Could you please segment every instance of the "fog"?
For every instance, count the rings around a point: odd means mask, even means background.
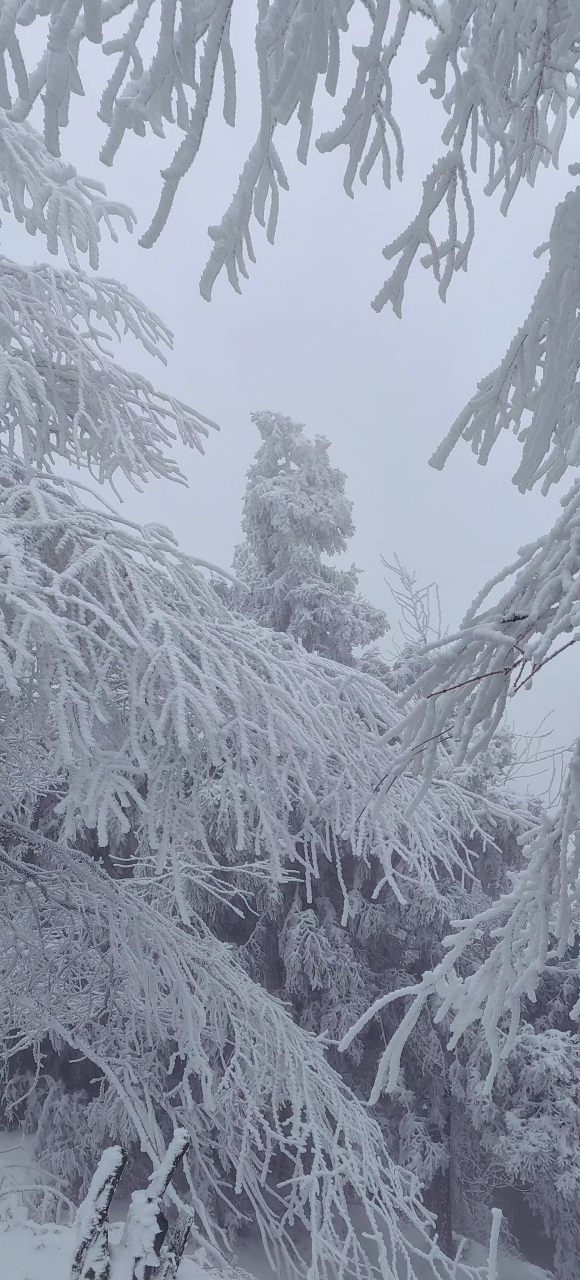
[[[141,495],[124,486],[125,513],[132,519],[170,525],[185,550],[228,567],[238,539],[245,473],[259,442],[249,416],[253,409],[276,409],[332,440],[331,461],[347,473],[357,531],[346,558],[363,570],[361,590],[395,619],[380,559],[394,553],[424,581],[438,581],[445,624],[453,629],[480,586],[553,523],[568,482],[544,499],[537,492],[522,497],[510,481],[519,454],[511,437],[499,442],[487,468],[481,468],[465,444],[460,443],[442,474],[428,467],[428,458],[482,377],[497,364],[528,310],[547,263],[533,257],[533,249],[547,238],[555,204],[573,184],[566,165],[577,157],[572,147],[560,172],[542,170],[535,190],[521,189],[506,220],[499,214],[498,199],[486,199],[475,179],[477,234],[468,272],[455,279],[443,306],[432,277],[419,265],[412,272],[401,322],[388,309],[376,316],[369,304],[390,271],[381,252],[417,211],[421,182],[440,152],[441,108],[416,81],[420,45],[406,53],[397,72],[398,113],[407,146],[406,182],[387,193],[378,173],[349,200],[342,189],[343,155],[320,156],[313,147],[307,168],[293,159],[296,136],[293,126],[281,131],[279,145],[290,181],[290,194],[283,193],[275,247],[255,227],[256,264],[238,297],[225,278],[218,280],[211,305],[201,299],[197,285],[211,246],[206,232],[226,208],[257,124],[257,108],[250,36],[242,31],[238,76],[240,124],[234,132],[223,123],[216,100],[201,155],[180,188],[168,226],[153,250],[142,250],[121,228],[118,246],[104,241],[100,273],[117,277],[163,317],[175,333],[175,347],[165,370],[126,342],[116,358],[147,373],[159,385],[219,422],[220,433],[211,433],[204,458],[175,446],[189,489],[153,481]],[[94,114],[104,75],[102,53],[89,50],[85,64],[86,96],[63,140],[63,153],[85,174],[105,179],[109,195],[133,205],[141,233],[155,209],[160,186],[159,173],[178,140],[126,138],[112,170],[103,170],[97,156],[106,131]],[[553,746],[570,742],[578,732],[578,707],[568,692],[579,671],[575,649],[542,671],[531,693],[516,696],[509,718],[519,732],[530,733],[549,712]],[[7,219],[2,230],[2,251],[22,261],[46,260],[42,249]],[[320,130],[340,118],[340,95],[334,103],[321,100]]]

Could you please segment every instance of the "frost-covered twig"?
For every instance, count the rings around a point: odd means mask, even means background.
[[[5,211],[13,214],[33,236],[38,230],[45,236],[48,250],[53,255],[62,247],[71,268],[79,270],[78,255],[88,254],[90,266],[96,270],[99,262],[100,222],[104,222],[113,240],[118,240],[111,218],[120,217],[131,232],[136,217],[127,206],[108,200],[102,183],[78,176],[72,165],[66,164],[49,152],[41,137],[27,122],[18,123],[0,106],[0,200]],[[2,28],[5,28],[8,12],[5,5],[2,10]]]
[[[389,764],[398,769],[397,714],[395,697],[378,681],[353,670],[346,686],[343,667],[308,654],[285,635],[276,635],[228,613],[189,559],[159,527],[143,529],[82,506],[71,487],[48,478],[27,480],[16,462],[4,464],[0,503],[0,536],[4,556],[0,592],[0,669],[7,696],[31,698],[31,713],[60,778],[59,809],[66,833],[74,839],[79,821],[96,830],[102,846],[113,837],[119,847],[130,828],[139,835],[139,859],[149,875],[166,867],[182,914],[187,919],[187,883],[201,883],[209,867],[219,872],[210,832],[218,825],[226,862],[268,865],[277,881],[302,866],[309,892],[321,858],[339,864],[345,853],[379,860],[384,879],[401,898],[408,875],[434,885],[442,867],[461,875],[471,867],[466,840],[480,827],[481,805],[471,803],[443,757],[432,793],[420,802],[413,772],[400,771],[388,805],[368,807],[369,798]],[[417,816],[410,824],[405,812],[417,801]]]
[[[0,1009],[8,1055],[39,1046],[49,1034],[91,1062],[100,1079],[99,1116],[103,1130],[121,1129],[132,1143],[139,1143],[154,1165],[172,1163],[163,1138],[164,1129],[186,1127],[192,1143],[184,1167],[194,1239],[219,1245],[220,1235],[211,1212],[211,1193],[230,1202],[243,1195],[258,1224],[274,1270],[285,1264],[293,1277],[307,1271],[293,1238],[293,1223],[308,1229],[311,1241],[310,1275],[346,1277],[352,1270],[364,1280],[396,1274],[414,1280],[427,1253],[443,1279],[481,1280],[480,1273],[466,1266],[457,1272],[430,1238],[432,1220],[420,1204],[418,1183],[390,1160],[378,1125],[328,1066],[321,1043],[295,1025],[286,1009],[247,977],[228,948],[198,922],[185,929],[160,912],[156,899],[126,881],[114,882],[89,856],[34,836],[21,866],[34,874],[34,882],[2,871]],[[365,1224],[366,1236],[354,1229],[354,1206]],[[176,1206],[184,1203],[175,1188],[170,1194]]]
[[[382,555],[381,560],[384,568],[400,583],[396,588],[389,579],[385,580],[400,613],[399,628],[405,644],[415,646],[428,644],[431,636],[440,640],[442,632],[442,619],[441,604],[438,585],[435,581],[423,587],[417,586],[417,573],[407,570],[395,553],[395,565],[390,564]],[[432,592],[434,596],[437,619],[435,626],[432,620],[433,611]]]
[[[576,188],[557,208],[550,234],[550,263],[527,319],[514,338],[501,364],[479,383],[477,392],[468,403],[431,459],[431,465],[440,470],[460,437],[469,442],[481,465],[486,465],[491,451],[503,429],[511,429],[523,445],[521,462],[512,480],[523,493],[541,480],[543,493],[560,480],[568,468],[578,466],[580,459],[580,342],[577,323],[578,297],[580,289],[580,188]]]
[[[323,86],[331,97],[341,93],[342,120],[318,137],[317,146],[323,153],[347,147],[344,187],[350,195],[357,175],[364,184],[378,162],[386,188],[403,170],[403,136],[396,110],[393,70],[410,28],[422,22],[429,37],[427,62],[419,78],[441,102],[444,152],[426,182],[422,207],[410,228],[385,252],[402,255],[391,282],[378,295],[376,307],[390,300],[399,313],[408,270],[421,242],[429,249],[424,264],[433,267],[443,297],[454,272],[466,263],[473,234],[473,215],[467,169],[476,166],[478,147],[484,146],[489,156],[488,194],[503,184],[505,211],[523,177],[533,182],[540,163],[556,163],[568,120],[578,107],[578,15],[572,0],[455,0],[448,6],[399,0],[259,0],[256,17],[254,90],[259,98],[260,131],[243,167],[237,192],[218,226],[209,229],[215,245],[202,280],[202,293],[209,298],[216,276],[224,267],[235,289],[253,257],[251,222],[254,217],[274,237],[281,189],[288,185],[273,137],[280,128],[298,119],[298,160],[306,162],[316,120],[316,90]],[[84,39],[99,45],[114,67],[106,76],[99,114],[109,130],[101,155],[110,164],[129,130],[144,137],[149,129],[159,137],[176,128],[183,137],[162,176],[163,185],[158,210],[141,244],[152,245],[166,223],[179,183],[199,155],[221,71],[224,83],[223,112],[227,124],[235,125],[237,92],[235,55],[238,21],[248,23],[247,5],[231,0],[162,0],[155,30],[156,11],[150,1],[91,0],[49,5],[48,44],[33,68],[19,30],[47,14],[43,0],[17,0],[4,11],[0,31],[0,102],[9,121],[19,126],[42,96],[46,147],[57,157],[74,95],[82,92],[80,53]],[[443,200],[447,207],[447,229],[438,243],[436,213]],[[459,202],[465,206],[466,230],[459,229]]]
[[[454,759],[457,766],[486,746],[501,720],[509,697],[530,683],[545,664],[575,642],[580,619],[580,481],[562,501],[563,512],[550,533],[521,549],[518,559],[485,585],[471,606],[458,633],[425,647],[426,664],[400,697],[400,706],[408,706],[408,713],[400,725],[402,749],[399,765],[417,741],[453,725]],[[482,612],[485,599],[502,583],[510,584],[498,602]],[[435,759],[435,747],[422,760],[427,775]]]
[[[27,465],[44,470],[59,456],[74,465],[88,467],[100,483],[113,480],[118,469],[136,486],[151,475],[183,480],[177,464],[164,453],[177,437],[202,452],[201,440],[215,424],[168,394],[157,393],[144,376],[127,372],[108,357],[107,342],[129,333],[150,353],[164,360],[162,346],[171,347],[172,335],[162,321],[118,282],[46,267],[24,268],[0,257],[0,444],[9,455],[22,454]]]

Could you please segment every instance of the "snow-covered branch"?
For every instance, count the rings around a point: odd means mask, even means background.
[[[437,162],[423,184],[423,197],[419,212],[404,232],[382,251],[388,260],[398,256],[399,260],[395,269],[372,303],[374,310],[379,311],[390,302],[396,315],[401,317],[405,286],[411,267],[422,244],[429,252],[419,260],[425,268],[431,268],[439,286],[439,294],[444,301],[454,273],[460,269],[465,269],[475,233],[475,216],[464,162],[459,148],[450,152]],[[432,223],[443,201],[446,207],[447,226],[444,236],[438,244]],[[457,201],[460,193],[463,203],[466,223],[465,230],[461,231]]]
[[[394,276],[378,295],[375,307],[390,301],[400,313],[406,275],[421,242],[428,247],[424,265],[433,267],[443,297],[454,272],[466,264],[474,228],[467,169],[476,167],[478,146],[489,154],[488,195],[503,184],[505,212],[522,177],[533,183],[539,164],[557,163],[562,139],[578,104],[579,18],[571,0],[455,0],[447,6],[405,0],[259,0],[255,22],[255,80],[260,104],[260,132],[243,166],[239,186],[219,225],[209,228],[215,245],[202,279],[202,294],[209,298],[216,277],[224,266],[235,289],[254,257],[250,228],[253,217],[274,238],[281,190],[288,182],[273,138],[279,127],[298,120],[297,159],[306,164],[316,120],[317,87],[342,98],[342,121],[319,136],[315,145],[324,153],[347,147],[344,187],[351,196],[357,175],[364,184],[378,162],[386,187],[403,174],[403,136],[394,101],[393,69],[412,25],[421,22],[429,35],[427,61],[419,77],[442,103],[442,136],[445,152],[426,181],[422,207],[408,231],[386,250],[387,256],[403,254]],[[4,11],[0,28],[0,105],[14,126],[26,119],[40,96],[43,102],[45,144],[53,156],[59,156],[60,134],[68,122],[72,96],[83,92],[80,52],[86,38],[114,62],[101,94],[100,117],[110,130],[100,156],[110,165],[129,130],[140,136],[175,129],[183,135],[163,176],[159,207],[140,243],[149,247],[164,228],[180,182],[198,157],[219,79],[223,74],[223,114],[228,125],[236,124],[236,23],[248,21],[247,7],[232,0],[161,0],[160,5],[112,0],[49,4],[48,40],[36,67],[28,69],[28,47],[21,30],[48,12],[44,0],[17,0]],[[440,241],[433,223],[441,201],[447,205],[448,228]],[[465,205],[466,228],[461,232],[458,199]]]
[[[434,884],[442,867],[462,875],[471,868],[465,840],[479,827],[478,809],[447,768],[440,769],[431,792],[420,802],[412,769],[399,774],[387,806],[371,804],[379,780],[398,760],[396,699],[377,679],[308,654],[288,636],[271,633],[225,610],[192,561],[156,526],[140,530],[116,517],[83,507],[69,485],[47,478],[28,479],[16,462],[5,462],[0,500],[0,532],[3,547],[0,625],[0,671],[8,695],[26,698],[63,781],[59,810],[70,838],[80,823],[97,830],[101,846],[132,829],[139,833],[140,858],[156,860],[158,874],[166,864],[180,883],[180,857],[189,866],[216,865],[209,830],[227,833],[227,862],[266,863],[277,881],[294,865],[311,882],[322,858],[340,867],[344,854],[380,861],[383,881],[403,900],[408,875]],[[419,805],[412,824],[405,815],[413,801]]]
[[[376,804],[385,803],[396,778],[413,763],[424,778],[418,797],[427,794],[441,754],[450,752],[455,768],[473,760],[488,745],[502,719],[509,698],[538,677],[546,664],[580,639],[580,481],[563,500],[563,514],[549,534],[521,550],[518,560],[486,585],[472,605],[459,632],[424,649],[425,662],[398,701],[409,710],[399,724],[400,754],[385,777]],[[556,811],[542,819],[525,839],[525,867],[514,879],[513,887],[486,911],[456,925],[456,932],[447,940],[448,956],[411,991],[388,992],[383,1004],[410,993],[415,998],[384,1058],[373,1096],[377,1096],[384,1081],[395,1087],[401,1050],[427,999],[436,994],[442,1002],[437,1018],[453,1012],[453,1045],[472,1023],[480,1020],[491,1055],[488,1087],[496,1076],[500,1059],[510,1053],[520,1024],[522,999],[533,997],[546,966],[565,953],[580,929],[580,869],[578,837],[580,829],[580,770],[578,746],[570,764]],[[488,939],[488,955],[468,977],[459,976],[466,956],[482,930]],[[491,590],[511,579],[510,586],[498,603],[483,613],[480,608]],[[344,1047],[381,1006],[381,1001],[349,1032]],[[503,1035],[505,1015],[510,1015],[510,1035]],[[573,1016],[580,1016],[579,1002]]]
[[[451,1034],[448,1046],[452,1050],[471,1025],[478,1022],[490,1054],[486,1090],[490,1094],[502,1061],[509,1057],[520,1031],[523,1001],[535,999],[537,988],[548,965],[562,957],[577,933],[580,920],[580,864],[578,834],[580,815],[579,756],[577,752],[566,781],[562,803],[556,817],[544,818],[524,848],[525,869],[513,879],[513,888],[494,904],[468,920],[454,922],[455,933],[446,939],[447,953],[442,961],[416,985],[394,990],[379,998],[342,1039],[341,1049],[346,1050],[354,1038],[381,1009],[396,1000],[412,996],[411,1002],[382,1058],[370,1099],[376,1102],[383,1088],[393,1091],[397,1088],[402,1051],[425,1005],[433,997],[437,997],[436,1022],[441,1022],[451,1013]],[[466,975],[460,974],[474,942],[485,935],[488,940],[486,957]],[[569,1016],[580,1018],[580,998]]]
[[[26,121],[17,124],[4,109],[0,106],[0,200],[5,211],[13,214],[33,236],[39,231],[45,236],[48,250],[53,255],[62,247],[71,268],[79,270],[78,255],[88,254],[90,266],[96,270],[99,262],[100,222],[104,221],[113,240],[118,240],[111,218],[120,217],[131,232],[136,217],[128,207],[107,199],[103,185],[99,182],[78,176],[73,166],[64,163],[48,150],[40,135]],[[6,23],[7,11],[2,9],[2,29]]]
[[[553,658],[580,638],[580,564],[579,557],[580,481],[562,501],[563,512],[550,533],[520,550],[518,559],[485,585],[471,606],[458,633],[425,647],[425,666],[400,697],[400,706],[408,706],[408,714],[399,724],[402,746],[397,768],[403,767],[407,752],[416,752],[421,741],[426,743],[421,763],[425,776],[429,776],[439,749],[439,741],[446,728],[453,743],[453,764],[460,765],[486,747],[500,723],[509,698],[528,685]],[[510,584],[498,603],[482,612],[485,599],[502,583]]]
[[[479,383],[477,392],[468,403],[431,459],[431,465],[440,470],[460,437],[469,441],[481,464],[485,465],[502,429],[511,429],[523,445],[521,462],[512,480],[523,493],[543,479],[542,492],[560,480],[568,468],[580,463],[580,388],[578,377],[580,366],[580,344],[577,321],[580,286],[580,188],[576,188],[557,208],[549,238],[549,267],[525,322],[514,338],[501,364]]]
[[[431,1219],[420,1203],[417,1181],[390,1161],[378,1125],[328,1066],[320,1043],[295,1025],[286,1009],[245,975],[228,947],[218,942],[199,921],[187,928],[169,920],[153,904],[153,897],[130,881],[115,882],[87,856],[29,833],[28,839],[14,832],[7,861],[0,863],[2,956],[1,1009],[9,1055],[52,1036],[92,1062],[102,1083],[98,1105],[88,1109],[86,1122],[123,1135],[124,1143],[139,1144],[155,1167],[167,1151],[163,1133],[186,1128],[192,1141],[184,1166],[196,1239],[224,1245],[212,1214],[212,1195],[225,1202],[233,1196],[251,1206],[275,1270],[285,1263],[294,1277],[305,1273],[292,1231],[294,1225],[307,1227],[311,1239],[310,1276],[347,1276],[352,1268],[361,1279],[397,1274],[411,1280],[421,1273],[421,1258],[427,1253],[444,1279],[476,1280],[473,1269],[454,1266],[431,1240]],[[367,1252],[358,1215],[378,1256],[376,1263]]]
[[[151,475],[182,480],[178,466],[164,451],[178,437],[187,445],[201,449],[201,438],[208,435],[212,422],[169,395],[156,392],[144,376],[127,372],[108,357],[106,342],[129,333],[151,353],[163,359],[161,346],[171,346],[171,333],[155,315],[118,282],[46,267],[24,268],[0,258],[0,441],[9,455],[22,454],[27,464],[42,470],[54,462],[55,455],[89,469],[100,482],[112,481],[117,469],[135,484]]]

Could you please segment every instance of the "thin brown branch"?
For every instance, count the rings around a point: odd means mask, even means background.
[[[424,740],[415,746],[412,751],[412,756],[415,756],[425,746],[429,743],[438,739],[443,739],[451,736],[451,730],[445,730]],[[373,788],[368,799],[363,806],[360,812],[354,822],[353,827],[357,825],[371,800],[373,795],[377,793],[389,774],[390,770],[388,770]],[[385,792],[386,796],[394,783],[400,775],[396,774],[392,779]],[[347,833],[343,833],[343,839]]]
[[[496,675],[506,674],[510,674],[522,663],[515,663],[510,666],[477,675],[454,685],[433,692],[427,695],[427,700],[443,694],[460,689],[468,685]]]
[[[534,677],[545,665],[575,644],[580,640],[580,635],[578,635],[547,657],[535,667],[532,670],[525,680],[519,677],[514,687],[514,694],[526,685],[528,681]]]

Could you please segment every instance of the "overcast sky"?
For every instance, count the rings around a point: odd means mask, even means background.
[[[121,279],[168,322],[176,336],[167,370],[128,347],[122,362],[152,373],[157,383],[219,422],[221,430],[208,440],[205,458],[176,449],[190,489],[153,481],[142,496],[125,491],[127,516],[169,524],[186,550],[229,567],[239,532],[245,473],[259,442],[248,415],[256,408],[279,410],[332,440],[331,461],[346,472],[357,531],[348,555],[363,571],[362,592],[393,615],[380,558],[394,553],[423,580],[439,582],[445,623],[454,628],[476,591],[524,544],[548,529],[557,515],[560,493],[520,495],[511,482],[518,451],[506,432],[486,469],[478,466],[467,445],[460,444],[442,474],[428,467],[428,457],[483,376],[497,364],[528,310],[547,263],[532,258],[533,249],[547,238],[555,204],[573,184],[565,165],[578,157],[572,148],[560,173],[543,170],[535,190],[521,190],[506,221],[498,212],[498,200],[477,200],[477,235],[468,274],[455,279],[445,306],[439,301],[433,279],[418,265],[412,275],[401,322],[388,310],[377,316],[369,304],[390,270],[380,251],[416,213],[421,180],[439,154],[440,108],[416,82],[415,55],[407,54],[397,74],[398,113],[408,145],[405,187],[386,192],[378,174],[349,201],[342,188],[344,155],[320,156],[314,148],[306,169],[293,160],[294,129],[282,130],[279,145],[290,179],[291,193],[282,195],[279,231],[273,249],[255,228],[256,263],[240,297],[220,278],[211,305],[201,299],[197,285],[211,245],[206,232],[226,208],[258,119],[248,46],[239,64],[240,128],[233,132],[222,123],[217,102],[201,157],[180,188],[168,227],[154,249],[146,251],[121,231],[119,246],[104,245],[100,272]],[[63,152],[83,173],[104,178],[110,195],[133,205],[143,231],[157,203],[160,169],[173,150],[173,141],[126,139],[113,169],[104,171],[97,158],[105,129],[95,118],[95,98],[102,85],[102,56],[91,52],[87,87],[90,91],[64,141]],[[511,718],[517,729],[530,732],[553,707],[554,746],[570,741],[578,732],[578,700],[570,694],[580,669],[575,650],[545,669],[534,691],[514,699]],[[40,248],[5,222],[2,251],[25,261],[45,260]],[[339,101],[322,107],[321,128],[340,118]]]

